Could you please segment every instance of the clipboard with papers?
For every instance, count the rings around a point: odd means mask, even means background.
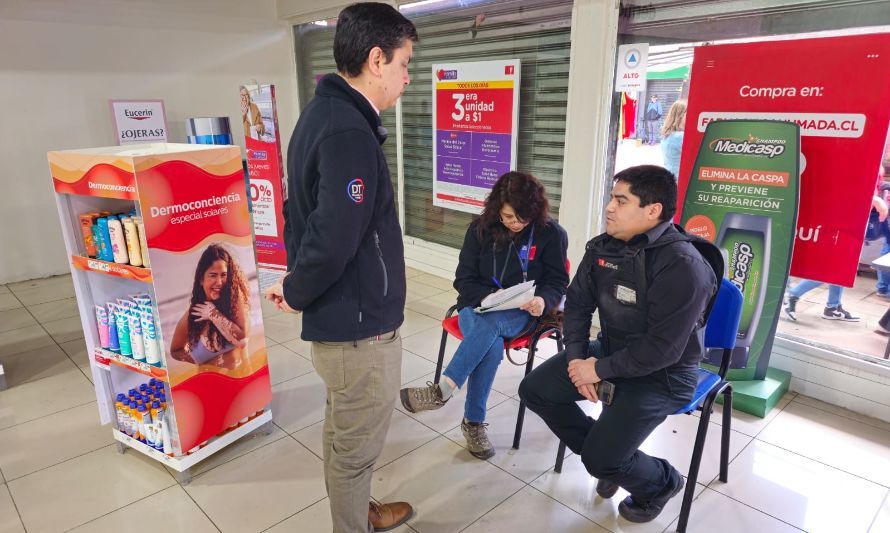
[[[535,282],[531,280],[507,288],[492,294],[488,295],[474,311],[478,313],[484,313],[519,308],[533,299],[535,295]]]

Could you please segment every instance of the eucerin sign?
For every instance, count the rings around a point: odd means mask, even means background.
[[[120,145],[167,141],[167,132],[163,100],[109,100],[110,107],[117,138],[117,144]]]

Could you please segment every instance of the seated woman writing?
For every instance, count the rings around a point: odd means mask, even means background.
[[[485,430],[486,404],[497,370],[504,353],[504,339],[514,338],[532,330],[541,316],[557,309],[566,291],[569,279],[566,269],[567,237],[565,230],[549,216],[549,205],[543,185],[532,175],[520,172],[508,172],[499,178],[486,200],[482,214],[468,226],[453,285],[458,292],[459,326],[464,338],[444,371],[440,383],[430,383],[425,387],[401,389],[402,405],[410,412],[438,409],[446,403],[457,389],[468,383],[461,427],[471,454],[484,460],[496,454]],[[480,313],[474,311],[486,296],[501,289],[531,280],[535,281],[535,297],[520,308]]]

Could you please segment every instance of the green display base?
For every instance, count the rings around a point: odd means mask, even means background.
[[[764,380],[731,381],[733,390],[733,408],[763,418],[774,408],[784,394],[789,388],[791,373],[770,367]],[[719,395],[717,402],[722,403],[723,396]]]

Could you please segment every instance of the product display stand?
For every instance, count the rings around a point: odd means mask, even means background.
[[[146,144],[48,153],[64,241],[68,255],[102,424],[111,423],[120,452],[132,448],[170,467],[184,484],[190,480],[190,467],[251,432],[272,432],[271,389],[250,218],[239,149],[233,146]],[[0,390],[4,381],[0,368]]]

